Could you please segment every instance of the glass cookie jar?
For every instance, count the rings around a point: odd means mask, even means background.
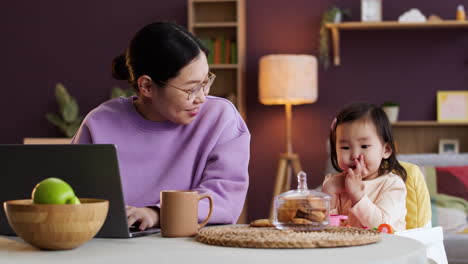
[[[274,203],[273,224],[277,229],[284,230],[311,231],[316,230],[321,230],[329,225],[329,214],[331,197],[327,194],[320,192],[308,189],[307,184],[307,176],[305,172],[301,171],[298,175],[298,189],[279,194],[274,199]]]

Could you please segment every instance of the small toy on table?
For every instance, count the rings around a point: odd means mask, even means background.
[[[384,233],[393,234],[394,232],[392,226],[388,224],[384,223],[382,224],[380,224],[377,229],[380,233]]]
[[[330,214],[329,217],[329,221],[331,226],[340,226],[341,222],[340,220],[344,220],[348,219],[348,216],[344,215],[338,215]]]

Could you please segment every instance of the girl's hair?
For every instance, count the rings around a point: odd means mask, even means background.
[[[170,79],[175,77],[179,74],[180,70],[188,64],[203,51],[207,55],[208,51],[200,41],[183,27],[173,22],[156,22],[148,25],[142,28],[132,39],[125,53],[114,58],[112,64],[112,74],[115,79],[122,80],[127,80],[138,92],[137,82],[138,78],[143,75],[148,75],[153,81],[158,83],[160,87],[164,87],[162,82],[166,82]]]
[[[383,159],[378,170],[378,174],[382,175],[386,172],[394,172],[398,175],[405,181],[407,176],[406,170],[401,166],[396,157],[396,150],[393,137],[390,123],[387,116],[383,110],[372,104],[366,103],[358,103],[360,102],[347,105],[338,115],[332,124],[330,136],[331,160],[333,166],[338,172],[343,170],[338,166],[336,147],[336,129],[338,125],[345,123],[354,121],[365,118],[372,121],[382,142],[389,144],[392,152],[388,159]]]

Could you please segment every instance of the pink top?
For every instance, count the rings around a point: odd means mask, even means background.
[[[392,226],[395,231],[406,230],[406,224],[405,220],[406,212],[406,189],[404,181],[397,174],[389,173],[371,180],[363,181],[365,187],[364,191],[365,193],[361,200],[352,207],[347,193],[343,193],[336,195],[332,195],[330,207],[331,209],[330,214],[348,215],[348,220],[343,220],[343,224],[358,227],[367,227],[371,228],[378,227],[381,223],[386,223]],[[325,177],[324,183],[334,176],[330,174]]]

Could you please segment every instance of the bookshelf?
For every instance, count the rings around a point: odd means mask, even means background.
[[[460,152],[468,152],[468,123],[456,122],[421,121],[400,121],[392,124],[392,129],[397,146],[397,150],[399,154],[420,153],[438,153],[440,139],[459,139],[459,148]]]
[[[444,21],[430,21],[418,23],[401,23],[397,21],[369,22],[354,22],[332,23],[328,23],[324,26],[331,31],[332,40],[334,56],[333,59],[335,66],[339,66],[341,62],[340,59],[340,30],[396,30],[419,29],[451,29],[468,28],[468,21],[442,20]]]
[[[188,29],[204,43],[210,51],[208,58],[210,69],[217,76],[209,94],[226,98],[235,104],[242,117],[246,120],[245,83],[245,0],[188,0]]]

